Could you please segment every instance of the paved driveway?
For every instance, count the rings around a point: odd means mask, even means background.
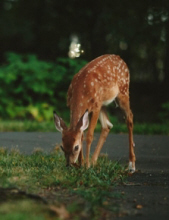
[[[155,169],[157,171],[169,171],[169,136],[155,136],[135,135],[134,139],[136,147],[135,148],[135,152],[137,157],[136,168],[143,171],[151,171]],[[31,154],[35,148],[42,148],[46,153],[50,152],[54,148],[56,144],[61,144],[61,134],[57,132],[44,133],[42,132],[0,132],[0,147],[6,147],[9,149],[17,147],[21,152],[27,154]],[[119,160],[127,162],[128,160],[128,134],[119,134],[117,135],[110,133],[102,149],[102,153],[107,153],[111,159]],[[91,151],[93,152],[97,141],[99,136],[98,132],[94,137],[94,141],[92,145]]]

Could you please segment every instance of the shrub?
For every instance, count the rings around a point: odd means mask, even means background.
[[[162,109],[162,110],[159,114],[159,116],[160,120],[164,123],[169,123],[169,102],[164,102],[166,103],[163,103],[161,107]]]
[[[56,63],[52,62],[47,62],[39,60],[35,55],[21,55],[10,52],[6,54],[6,63],[0,69],[0,117],[2,119],[11,118],[9,119],[20,118],[28,118],[35,119],[40,121],[45,120],[49,120],[53,117],[52,112],[54,108],[58,113],[62,112],[62,116],[68,118],[68,110],[66,107],[66,93],[71,80],[74,74],[79,71],[80,68],[86,64],[86,61],[78,59],[73,60],[68,58],[57,58]]]

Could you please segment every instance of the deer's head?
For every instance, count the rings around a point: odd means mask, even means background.
[[[68,128],[62,119],[54,111],[54,119],[55,125],[57,130],[62,133],[62,144],[61,148],[63,151],[65,155],[66,162],[66,166],[70,166],[72,164],[76,163],[77,160],[82,149],[82,146],[83,132],[86,128],[87,129],[89,122],[88,116],[88,112],[87,110],[79,120],[75,128]]]

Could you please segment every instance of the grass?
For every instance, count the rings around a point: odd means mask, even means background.
[[[46,208],[43,204],[39,205],[35,202],[30,200],[24,199],[26,200],[12,202],[8,202],[1,204],[0,209],[0,218],[4,220],[41,220],[45,220],[45,217],[42,215],[46,212],[42,210]]]
[[[30,120],[21,121],[17,120],[12,120],[10,121],[0,121],[0,132],[17,131],[39,131],[43,132],[50,131],[56,131],[53,120],[52,122],[49,121],[45,122],[41,122]]]
[[[113,188],[117,185],[123,183],[126,177],[125,167],[115,162],[110,161],[104,154],[100,157],[96,166],[89,169],[83,168],[73,168],[69,169],[65,167],[65,160],[58,147],[50,154],[48,155],[40,151],[36,151],[31,155],[22,155],[16,150],[11,150],[9,153],[5,148],[0,148],[0,219],[21,220],[19,219],[25,220],[30,219],[34,220],[59,219],[96,219],[104,217],[106,219],[118,212],[118,205],[114,202],[122,195],[119,193],[115,193]]]
[[[29,120],[23,121],[17,121],[13,120],[15,121],[0,121],[0,132],[17,131],[32,131],[51,132],[56,131],[53,121],[42,122],[32,121],[27,121]],[[169,124],[167,123],[134,123],[134,133],[137,134],[156,134],[169,135]],[[111,132],[116,133],[127,133],[127,127],[125,123],[119,123],[117,119],[111,120],[112,121],[114,126],[113,127],[111,130]],[[98,124],[96,130],[96,131],[100,131],[100,124]]]

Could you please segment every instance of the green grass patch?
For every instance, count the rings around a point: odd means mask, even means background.
[[[35,151],[32,155],[22,155],[16,149],[9,152],[5,149],[1,147],[0,152],[0,190],[7,193],[0,198],[0,219],[33,219],[37,220],[46,219],[79,219],[82,217],[91,219],[95,219],[99,216],[105,215],[105,212],[113,214],[118,210],[118,206],[114,202],[121,194],[114,192],[114,187],[124,181],[126,177],[125,167],[116,162],[110,161],[104,154],[100,157],[96,166],[89,169],[84,167],[78,168],[65,168],[65,160],[63,155],[58,148],[49,155],[39,151]]]
[[[47,208],[42,204],[39,205],[39,204],[31,200],[30,200],[24,199],[26,200],[13,201],[4,203],[0,205],[0,219],[7,220],[45,220],[45,219],[44,215],[47,214],[47,210],[43,210]]]
[[[15,131],[31,131],[48,132],[52,132],[56,131],[53,121],[44,121],[40,122],[29,120],[31,121],[25,120],[27,121],[17,121],[13,120],[15,121],[0,121],[0,132]],[[152,123],[154,124],[146,123],[134,123],[134,133],[137,134],[142,134],[151,135],[156,134],[169,135],[169,124],[167,123]],[[115,120],[111,120],[114,126],[113,127],[111,130],[111,132],[116,133],[126,133],[128,132],[127,127],[125,123],[121,123],[116,119],[117,120],[113,119]],[[99,123],[98,124],[96,128],[96,131],[100,131],[101,127]]]
[[[16,131],[17,132],[22,131],[26,131],[30,132],[35,131],[45,132],[50,131],[56,131],[56,129],[53,121],[46,121],[40,122],[33,120],[27,120],[23,121],[15,120],[12,120],[8,121],[0,121],[0,132]]]

